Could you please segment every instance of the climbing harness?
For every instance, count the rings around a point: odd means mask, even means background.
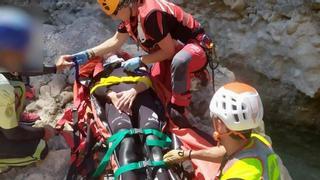
[[[197,38],[197,39],[200,43],[200,45],[203,49],[204,48],[207,58],[209,66],[212,71],[212,75],[211,73],[212,78],[213,92],[215,92],[215,78],[214,71],[218,68],[219,64],[219,60],[216,52],[216,48],[214,43],[210,37],[208,35],[204,34],[200,34]]]

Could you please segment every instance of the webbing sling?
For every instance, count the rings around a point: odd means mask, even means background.
[[[136,83],[140,82],[144,83],[147,87],[152,87],[152,83],[150,79],[148,77],[142,76],[126,76],[122,77],[110,76],[106,78],[101,78],[100,80],[90,91],[91,94],[98,88],[106,86],[109,86],[121,83]]]
[[[141,134],[148,135],[153,135],[159,138],[159,140],[146,140],[146,145],[151,146],[168,147],[172,142],[170,138],[168,136],[161,132],[157,130],[153,129],[127,129],[129,130],[124,130],[117,133],[112,136],[108,139],[106,143],[107,143],[109,147],[108,150],[93,175],[93,177],[97,177],[101,175],[104,171],[106,167],[110,160],[111,156],[116,148],[127,135]],[[132,170],[135,170],[131,168],[139,169],[147,166],[141,166],[141,162],[138,162],[138,164],[132,163],[119,168],[116,173],[118,174],[118,176],[125,172]],[[164,162],[160,161],[152,161],[148,163],[151,166],[164,166]]]
[[[165,168],[166,166],[165,162],[163,161],[141,161],[139,162],[131,163],[120,167],[117,169],[114,175],[115,179],[118,179],[119,176],[124,173],[127,172],[148,167],[161,167]]]

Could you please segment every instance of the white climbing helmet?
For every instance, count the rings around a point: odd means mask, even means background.
[[[217,117],[223,121],[227,128],[233,131],[240,131],[258,128],[257,127],[261,124],[263,116],[263,106],[259,95],[255,88],[243,83],[236,82],[232,82],[221,87],[214,95],[211,101],[210,106],[210,111],[211,117]]]

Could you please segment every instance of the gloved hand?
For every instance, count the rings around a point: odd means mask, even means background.
[[[173,150],[169,151],[169,152],[165,154],[163,158],[165,163],[169,165],[176,164],[180,163],[189,159],[190,159],[190,155],[192,151],[191,150],[187,151],[181,150]]]
[[[84,51],[83,51],[76,54],[73,54],[72,56],[76,62],[80,65],[82,65],[88,62],[88,60],[94,56],[94,53],[93,52],[89,52],[88,50]]]
[[[123,67],[127,70],[133,72],[140,67],[141,63],[141,58],[140,56],[138,57],[132,58],[122,63],[122,67]]]

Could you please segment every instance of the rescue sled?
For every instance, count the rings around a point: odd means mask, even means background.
[[[163,132],[152,132],[147,129],[133,129],[117,134],[111,135],[105,120],[105,115],[98,101],[94,96],[90,94],[90,87],[96,82],[106,70],[103,64],[103,58],[97,57],[92,59],[86,64],[80,67],[76,65],[76,78],[73,89],[74,95],[73,108],[66,110],[63,117],[59,120],[56,127],[65,138],[71,149],[71,160],[67,178],[68,180],[79,179],[106,178],[116,179],[125,171],[130,167],[123,168],[119,167],[113,151],[115,147],[109,144],[116,144],[118,139],[129,133],[137,134],[142,138],[147,133],[153,133],[159,137],[164,148],[167,151],[171,149],[188,149],[197,150],[209,148],[215,146],[210,141],[202,137],[191,128],[182,128],[177,126],[167,114],[167,124],[164,128]],[[168,168],[170,179],[175,180],[185,179],[208,180],[214,177],[219,168],[219,164],[197,160],[192,160],[173,167],[168,167],[162,162],[152,162],[150,161],[138,162],[133,165],[132,169],[139,168],[144,168],[151,171],[153,168],[162,167]],[[153,89],[161,100],[165,107],[171,98],[170,92],[157,80],[150,77],[153,83]],[[116,54],[123,59],[129,59],[130,55],[124,52],[120,52]],[[72,135],[62,130],[67,126],[71,126],[73,130]],[[148,179],[155,179],[155,177],[148,176]],[[152,143],[161,143],[159,142],[149,142]]]

